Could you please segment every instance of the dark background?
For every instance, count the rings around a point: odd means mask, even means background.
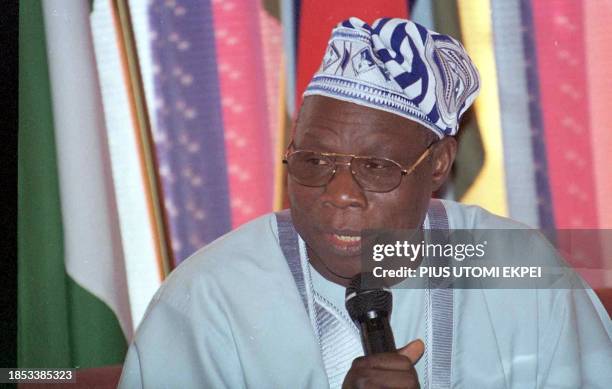
[[[17,363],[17,238],[17,172],[18,80],[18,0],[4,0],[0,13],[0,99],[0,193],[3,197],[0,201],[0,225],[2,229],[0,234],[0,367],[16,367]]]

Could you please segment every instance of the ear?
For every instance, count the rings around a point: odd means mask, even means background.
[[[432,190],[435,191],[439,189],[446,180],[451,170],[457,151],[457,143],[454,137],[446,137],[436,143],[433,147],[433,158],[432,181]]]

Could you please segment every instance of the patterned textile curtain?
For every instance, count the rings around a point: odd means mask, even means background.
[[[428,0],[375,2],[363,0],[322,1],[276,0],[152,0],[147,8],[150,39],[137,44],[150,46],[154,91],[150,111],[156,124],[153,131],[163,191],[163,204],[169,223],[174,266],[202,246],[251,219],[287,205],[284,193],[284,174],[279,159],[291,135],[291,123],[301,103],[301,94],[320,61],[331,28],[339,21],[353,15],[370,22],[381,16],[409,17],[429,27],[460,39],[476,62],[483,79],[483,92],[462,127],[459,153],[451,181],[440,195],[467,203],[478,204],[495,213],[511,217],[534,227],[547,229],[612,228],[612,209],[606,195],[612,190],[612,177],[609,169],[612,152],[612,137],[606,129],[612,111],[606,107],[612,88],[610,48],[612,1],[481,0],[438,2]],[[597,259],[595,266],[610,266]]]

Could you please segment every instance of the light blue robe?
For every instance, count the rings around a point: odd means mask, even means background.
[[[153,299],[128,351],[120,384],[122,388],[328,388],[329,384],[317,339],[279,244],[275,215],[271,214],[259,218],[226,235],[199,251],[183,263],[169,276]],[[556,289],[493,290],[489,289],[455,290],[453,346],[451,380],[453,388],[612,388],[612,322],[591,289]],[[391,323],[397,345],[402,346],[414,339],[427,339],[425,291],[416,289],[394,289]],[[450,228],[510,229],[524,227],[516,222],[490,214],[482,209],[445,201]],[[328,281],[311,268],[313,288],[339,309],[344,309],[344,288]],[[525,249],[550,255],[544,242],[535,239],[521,244]],[[416,367],[422,387],[427,387],[428,368],[423,357]]]

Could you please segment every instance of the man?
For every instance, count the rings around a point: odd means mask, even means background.
[[[228,234],[196,253],[171,274],[154,298],[127,354],[120,387],[295,388],[379,388],[456,387],[475,388],[576,387],[605,388],[611,381],[612,352],[610,322],[593,293],[576,279],[565,280],[575,287],[559,289],[394,289],[391,323],[398,351],[364,357],[358,331],[344,308],[344,292],[349,280],[361,271],[362,231],[366,229],[515,229],[524,227],[513,221],[490,214],[481,208],[445,201],[430,201],[431,195],[447,179],[455,154],[459,119],[476,97],[480,85],[477,71],[459,42],[404,19],[380,19],[371,26],[353,17],[339,24],[332,34],[323,62],[307,89],[293,139],[286,154],[291,211],[265,215]],[[534,252],[544,259],[553,255],[538,234],[529,234],[527,241],[505,243],[498,252],[519,257]]]

